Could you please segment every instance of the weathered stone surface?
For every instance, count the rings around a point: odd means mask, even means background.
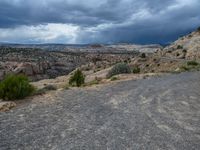
[[[23,73],[28,76],[34,75],[33,74],[32,64],[30,63],[22,63],[18,65],[13,71],[15,74],[22,73]]]
[[[0,112],[8,111],[9,110],[16,106],[16,103],[12,102],[4,102],[0,100]]]
[[[199,134],[200,128],[200,100],[199,90],[200,88],[200,72],[193,72],[176,75],[171,75],[135,81],[128,81],[93,89],[75,89],[64,91],[60,91],[56,94],[43,97],[38,97],[30,102],[17,107],[12,111],[0,114],[0,150],[15,149],[50,149],[67,150],[76,149],[99,150],[112,149],[110,150],[143,149],[154,150],[158,149],[167,150],[199,150],[200,144],[200,138]]]

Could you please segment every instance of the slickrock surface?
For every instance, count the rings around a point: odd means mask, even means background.
[[[190,73],[184,73],[177,75],[169,75],[134,81],[127,81],[101,87],[82,89],[74,89],[63,91],[58,91],[54,94],[38,97],[29,102],[20,105],[8,112],[0,113],[0,150],[15,149],[57,149],[61,150],[72,149],[89,149],[93,150],[98,149],[104,150],[105,149],[117,150],[128,149],[145,149],[154,150],[159,149],[196,150],[200,149],[200,91],[200,72],[192,72]]]

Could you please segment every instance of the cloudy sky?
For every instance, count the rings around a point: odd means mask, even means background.
[[[69,43],[73,44],[80,43],[115,43],[119,42],[136,43],[148,44],[149,43],[168,43],[200,26],[200,0],[0,0],[0,42],[23,43]]]

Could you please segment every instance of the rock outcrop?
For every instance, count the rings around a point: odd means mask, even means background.
[[[74,49],[69,52],[65,50],[61,51],[52,51],[24,48],[22,48],[0,47],[0,80],[2,80],[6,74],[12,73],[15,74],[24,74],[28,76],[32,81],[49,78],[55,78],[59,76],[66,75],[68,74],[78,67],[80,67],[83,65],[87,65],[91,67],[95,70],[99,70],[101,68],[106,68],[118,62],[121,62],[129,60],[137,55],[136,51],[129,52],[131,51],[118,52],[114,51],[104,50],[107,49],[103,46],[95,48],[97,47],[87,48],[89,49],[87,52],[86,48],[80,51],[74,52],[76,50]],[[100,50],[102,47],[102,53]]]
[[[170,45],[165,48],[164,48],[163,52],[163,56],[176,58],[183,59],[200,59],[200,31],[197,30],[197,31],[191,33],[191,34],[184,36],[180,38],[176,41]]]
[[[17,105],[15,104],[17,103],[11,102],[2,102],[0,99],[0,112],[3,112],[8,111]]]

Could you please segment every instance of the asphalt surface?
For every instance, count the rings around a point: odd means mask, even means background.
[[[42,98],[44,102],[38,101],[33,101],[20,105],[9,112],[0,113],[0,150],[6,150],[10,149],[13,150],[18,149],[37,150],[41,149],[66,150],[70,149],[75,150],[153,150],[200,150],[200,72],[187,73],[168,75],[161,77],[154,77],[150,79],[144,79],[136,81],[126,81],[93,89],[76,89],[56,92],[55,96]]]

